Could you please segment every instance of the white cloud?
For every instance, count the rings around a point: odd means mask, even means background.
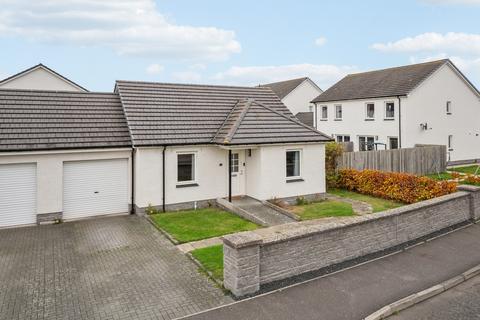
[[[150,64],[146,69],[146,73],[154,75],[162,73],[164,70],[165,69],[164,66],[157,64]]]
[[[196,82],[197,83],[202,79],[202,75],[200,73],[193,71],[179,71],[181,72],[176,72],[172,73],[172,77],[177,81],[183,82],[192,83]]]
[[[435,5],[480,5],[480,0],[422,0],[422,2]]]
[[[372,45],[372,48],[384,52],[439,52],[437,51],[446,52],[468,54],[475,54],[480,55],[480,34],[472,34],[451,32],[444,34],[430,32],[411,37],[404,38],[394,42],[382,43],[376,43]]]
[[[324,37],[317,37],[319,38],[315,39],[315,45],[318,46],[322,46],[326,43],[327,39]]]
[[[230,68],[224,72],[217,73],[213,78],[217,82],[240,85],[255,85],[285,80],[307,76],[313,80],[324,90],[347,74],[358,70],[352,66],[319,65],[311,64],[294,64],[292,65],[270,66],[255,66],[243,67],[235,66]]]
[[[445,53],[441,53],[434,55],[430,56],[418,57],[410,57],[410,63],[416,63],[432,61],[447,58],[451,60],[460,70],[480,75],[480,58],[465,58],[457,56],[450,56]]]
[[[119,54],[144,55],[155,55],[156,59],[167,58],[201,60],[222,60],[227,58],[232,54],[240,52],[241,48],[239,43],[235,38],[235,32],[212,27],[197,27],[185,25],[180,25],[168,20],[157,10],[154,0],[44,0],[40,1],[20,0],[0,0],[2,7],[0,14],[0,36],[16,36],[39,42],[110,47]]]

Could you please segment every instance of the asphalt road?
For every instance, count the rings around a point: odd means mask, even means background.
[[[236,303],[185,318],[190,320],[259,319],[265,320],[298,319],[334,320],[341,319],[361,319],[388,304],[414,293],[421,291],[459,274],[475,266],[480,264],[480,225],[473,225],[391,256],[387,257],[334,274]]]
[[[441,294],[401,312],[397,315],[390,317],[389,320],[424,320],[428,319],[443,320],[467,320],[480,319],[480,275]]]

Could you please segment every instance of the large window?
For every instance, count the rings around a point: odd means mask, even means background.
[[[372,136],[360,136],[359,139],[359,150],[362,151],[370,151],[375,149],[375,138]]]
[[[195,181],[195,153],[182,153],[177,155],[177,181],[180,183],[192,182]]]
[[[326,106],[321,106],[321,120],[327,120],[328,118],[328,107]]]
[[[287,178],[300,177],[300,150],[294,150],[292,151],[287,151],[286,154],[286,174]]]
[[[343,114],[342,105],[335,105],[335,120],[341,120],[343,118]]]
[[[367,103],[366,106],[366,119],[369,120],[373,120],[375,117],[375,107],[374,103]]]
[[[350,136],[348,135],[336,135],[336,141],[339,142],[350,142]]]
[[[395,106],[393,102],[386,102],[385,105],[385,119],[390,120],[395,118]]]
[[[388,138],[389,144],[389,149],[398,149],[398,137],[390,137]]]

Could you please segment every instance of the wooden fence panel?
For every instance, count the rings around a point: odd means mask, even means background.
[[[447,162],[447,155],[446,146],[436,145],[428,145],[424,146],[418,146],[414,148],[410,148],[390,150],[364,151],[356,152],[345,152],[338,160],[338,168],[351,168],[359,170],[370,169],[375,170],[395,172],[402,172],[421,175],[443,172],[446,170]]]

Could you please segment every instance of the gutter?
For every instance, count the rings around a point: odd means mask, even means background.
[[[165,212],[166,212],[166,189],[165,191],[166,183],[166,179],[165,175],[166,169],[165,161],[166,157],[165,154],[167,146],[163,146],[162,157],[162,211]]]

